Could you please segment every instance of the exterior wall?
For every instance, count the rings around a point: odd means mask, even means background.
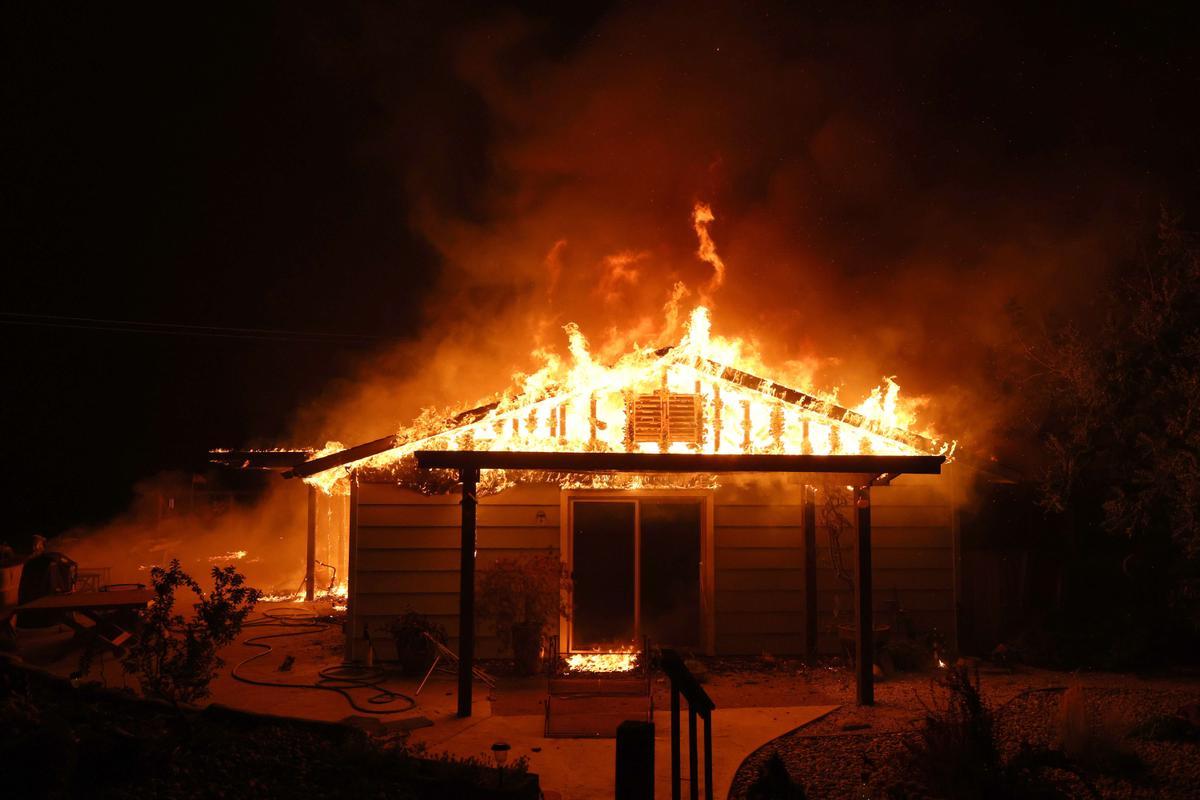
[[[364,483],[359,485],[355,566],[349,581],[350,610],[355,622],[350,641],[350,657],[361,660],[367,651],[362,627],[368,626],[377,657],[388,660],[396,655],[387,628],[393,619],[411,609],[427,615],[446,628],[451,649],[457,651],[461,495],[428,496],[390,484]],[[478,508],[477,533],[477,569],[497,558],[559,549],[559,487],[543,485],[525,485],[481,499]],[[486,658],[497,654],[498,643],[491,629],[480,623],[477,630],[477,656]]]
[[[795,654],[805,652],[805,564],[802,490],[806,476],[726,476],[713,494],[712,538],[714,570],[715,653],[723,654]],[[369,628],[378,658],[394,658],[387,624],[409,608],[428,615],[446,628],[452,649],[458,650],[459,494],[429,497],[389,484],[362,483],[358,489],[357,532],[352,532],[350,603],[353,628],[348,645],[352,659],[366,656],[364,625]],[[892,609],[897,601],[921,633],[935,626],[952,639],[954,630],[955,586],[952,509],[948,476],[902,476],[890,486],[872,488],[873,572],[876,621],[893,623]],[[560,550],[563,496],[557,485],[523,485],[479,501],[477,565],[481,568],[497,557]],[[816,534],[818,647],[821,652],[837,652],[836,624],[853,620],[853,592],[835,576],[827,531],[820,527],[819,496]],[[481,658],[499,654],[493,631],[480,622],[477,653]],[[850,529],[840,543],[845,571],[853,576],[855,535]],[[854,519],[853,506],[843,508]]]
[[[871,488],[873,603],[876,623],[894,624],[894,606],[898,602],[920,636],[935,627],[953,644],[955,631],[955,586],[951,476],[903,475],[890,485]],[[854,593],[834,572],[827,528],[817,527],[819,649],[823,652],[838,652],[835,612],[841,625],[854,623]],[[853,577],[855,562],[855,530],[846,532],[840,542],[844,569]],[[853,515],[853,506],[846,509]]]
[[[799,476],[782,475],[724,476],[714,498],[716,650],[717,654],[803,653],[805,644],[805,570],[802,481]]]

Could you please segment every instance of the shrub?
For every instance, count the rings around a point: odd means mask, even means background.
[[[549,553],[528,558],[500,558],[477,573],[476,603],[479,616],[494,623],[497,636],[504,647],[512,649],[519,666],[530,675],[537,670],[542,638],[561,615],[566,616],[570,613],[565,599],[570,583],[565,567],[554,553]]]
[[[936,684],[948,693],[944,706],[935,699],[927,709],[923,725],[905,744],[905,754],[897,772],[900,777],[891,785],[882,787],[881,795],[894,800],[930,797],[995,799],[1016,797],[1029,798],[1063,796],[1063,792],[1047,773],[1046,769],[1073,770],[1061,753],[1024,745],[1011,759],[1002,758],[996,735],[996,714],[983,699],[977,674],[973,680],[967,664],[950,666]]]
[[[436,649],[425,635],[426,633],[436,641],[445,644],[446,634],[444,627],[434,622],[424,615],[410,610],[392,622],[390,632],[393,638],[403,674],[412,676],[421,674],[428,669],[436,654]]]
[[[790,774],[778,752],[773,752],[769,758],[759,769],[758,775],[748,789],[746,795],[747,800],[805,800],[806,796],[803,786],[792,779]]]
[[[1112,714],[1094,717],[1088,713],[1083,687],[1076,681],[1071,684],[1061,697],[1057,719],[1057,742],[1064,755],[1077,765],[1093,772],[1127,775],[1140,771],[1142,764],[1137,755],[1123,743],[1128,726]]]
[[[153,567],[151,577],[156,599],[141,615],[140,633],[121,660],[125,672],[137,676],[143,695],[165,700],[176,706],[209,696],[209,684],[224,662],[217,655],[218,649],[233,642],[240,632],[245,620],[261,596],[261,592],[245,585],[245,578],[232,567],[212,568],[213,590],[206,594],[197,582],[181,569],[178,560],[173,560],[168,568]],[[174,610],[179,588],[189,589],[197,598],[190,620]]]

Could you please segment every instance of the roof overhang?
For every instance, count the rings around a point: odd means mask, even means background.
[[[300,449],[290,450],[233,450],[215,449],[209,451],[209,463],[245,470],[265,470],[274,471],[289,470],[307,462],[312,457],[313,451]]]
[[[460,450],[420,450],[413,453],[420,468],[525,470],[552,472],[713,473],[752,472],[894,474],[939,474],[946,457],[939,455],[828,455],[651,453],[482,451]]]

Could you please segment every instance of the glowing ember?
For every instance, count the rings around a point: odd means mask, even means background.
[[[236,551],[229,551],[222,555],[209,557],[208,560],[211,563],[234,561],[240,560],[245,558],[248,552],[244,550],[238,550]]]
[[[574,672],[603,673],[629,672],[636,666],[638,654],[632,651],[603,653],[598,652],[576,653],[569,654],[566,658],[567,670]]]
[[[346,582],[342,581],[336,587],[323,589],[316,589],[314,593],[314,602],[327,601],[331,603],[333,611],[345,611],[347,606],[348,587]],[[279,592],[263,594],[259,602],[278,603],[305,602],[305,594],[303,590],[292,592]]]

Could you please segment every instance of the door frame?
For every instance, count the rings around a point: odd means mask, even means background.
[[[560,554],[569,572],[574,572],[573,531],[573,501],[596,501],[635,502],[634,604],[635,630],[640,631],[640,556],[638,550],[640,541],[641,509],[640,501],[651,500],[677,501],[682,500],[697,500],[701,501],[700,540],[701,559],[699,580],[700,584],[701,648],[706,655],[713,655],[715,650],[715,555],[713,515],[713,491],[689,489],[683,490],[661,489],[639,490],[619,490],[565,489],[560,491]],[[573,626],[570,618],[559,616],[559,642],[563,653],[573,650]]]

